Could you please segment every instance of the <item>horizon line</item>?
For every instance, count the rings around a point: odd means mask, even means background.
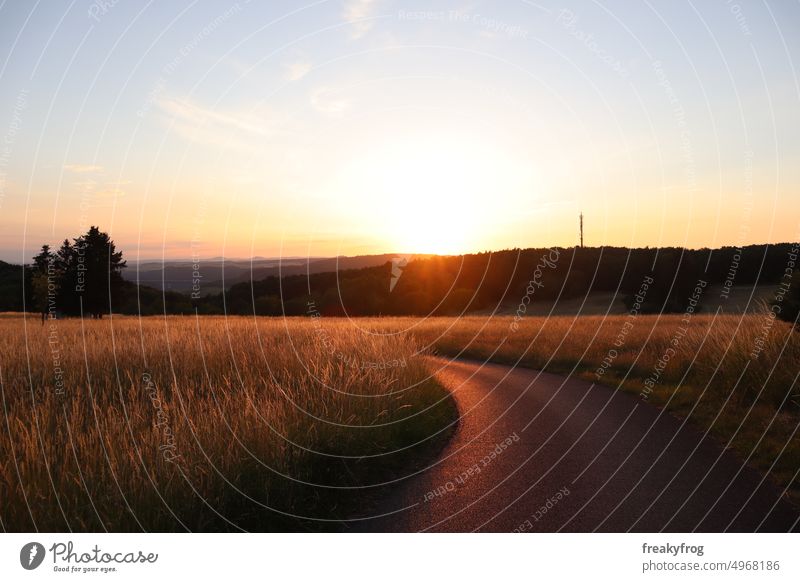
[[[553,245],[549,246],[516,247],[460,253],[456,254],[426,253],[422,252],[410,253],[398,251],[389,251],[349,255],[345,254],[333,255],[304,256],[300,255],[267,257],[258,255],[249,257],[245,256],[231,256],[218,255],[208,258],[186,257],[169,258],[161,256],[138,258],[124,258],[127,263],[139,264],[155,262],[170,263],[225,262],[288,261],[288,260],[315,261],[347,258],[372,257],[384,255],[391,255],[411,257],[455,257],[484,254],[490,254],[513,251],[556,249],[574,249],[578,250],[613,249],[641,250],[652,249],[680,249],[690,251],[698,251],[707,250],[712,251],[730,248],[737,249],[760,246],[799,245],[800,240],[796,241],[787,240],[778,242],[751,243],[742,245],[731,244],[714,247],[705,246],[699,247],[678,246],[674,245],[656,246],[637,246],[633,247],[612,245],[593,246],[587,245],[582,246],[578,244],[570,246]],[[13,262],[0,258],[0,262],[14,265],[29,264]]]

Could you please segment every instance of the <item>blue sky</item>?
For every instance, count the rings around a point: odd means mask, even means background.
[[[738,3],[734,2],[403,2],[359,0],[313,2],[98,2],[5,2],[0,5],[0,259],[21,261],[44,242],[52,243],[99,223],[131,257],[326,255],[383,252],[457,252],[575,243],[576,213],[585,212],[589,245],[685,245],[693,247],[799,239],[800,115],[797,70],[800,6],[797,2]]]

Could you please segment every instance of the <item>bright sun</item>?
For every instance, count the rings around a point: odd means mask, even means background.
[[[345,173],[342,186],[369,215],[369,219],[379,236],[398,252],[411,253],[457,254],[476,249],[484,239],[487,227],[491,226],[493,210],[492,197],[502,188],[509,173],[507,163],[491,150],[474,145],[420,138],[391,144],[363,155]]]

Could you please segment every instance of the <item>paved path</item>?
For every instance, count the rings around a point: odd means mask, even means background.
[[[432,358],[438,377],[455,395],[462,417],[457,433],[430,468],[396,487],[369,515],[394,512],[391,516],[357,522],[353,529],[371,531],[580,531],[678,531],[786,531],[798,529],[798,511],[782,497],[778,488],[694,428],[631,395],[587,382],[521,368]],[[510,437],[510,446],[496,448]]]

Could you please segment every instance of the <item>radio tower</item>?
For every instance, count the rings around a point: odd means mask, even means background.
[[[580,248],[584,248],[583,224],[583,213],[581,212],[579,217],[580,231]]]

